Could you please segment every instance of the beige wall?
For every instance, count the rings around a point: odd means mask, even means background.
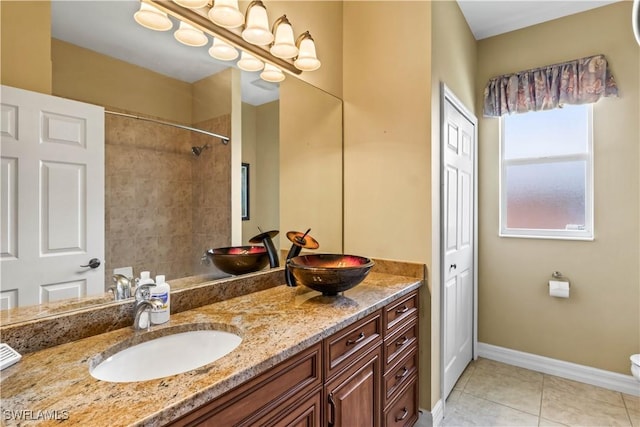
[[[431,242],[430,210],[431,206],[430,170],[431,160],[431,4],[427,2],[395,1],[391,2],[344,2],[343,28],[344,170],[344,251],[379,258],[400,259],[430,264]],[[429,340],[425,339],[420,350],[421,378],[420,407],[431,408],[431,399],[428,374],[430,365]],[[428,330],[430,301],[428,289],[423,289],[421,304],[421,328]]]
[[[241,123],[242,131],[242,162],[251,164],[250,175],[253,175],[256,168],[256,130],[257,110],[256,106],[242,102],[241,112],[242,110],[242,119]],[[242,245],[249,245],[248,240],[257,234],[253,231],[256,230],[256,221],[255,210],[251,209],[254,212],[250,212],[250,220],[242,220]],[[249,186],[250,188],[249,197],[250,207],[255,209],[256,190],[256,180],[254,176],[250,176]]]
[[[296,79],[287,79],[280,85],[280,175],[279,189],[280,207],[280,229],[282,233],[294,230],[303,232],[311,227],[311,234],[320,244],[320,251],[342,253],[342,221],[342,104],[340,100]],[[280,238],[281,249],[288,249],[291,243],[285,238]]]
[[[195,82],[191,86],[192,112],[192,123],[196,123],[204,121],[214,117],[219,117],[224,115],[231,114],[231,99],[232,93],[231,89],[232,81],[232,68],[224,70]]]
[[[257,159],[254,167],[251,172],[251,181],[256,183],[254,198],[255,203],[253,210],[256,218],[252,236],[258,233],[258,225],[265,231],[278,229],[280,214],[279,193],[280,171],[280,151],[279,147],[280,133],[279,129],[280,101],[274,101],[257,107],[257,117],[256,126],[257,132],[256,145],[256,153]],[[274,238],[274,244],[277,249],[287,231],[282,229],[280,234]]]
[[[242,103],[242,163],[250,163],[250,219],[242,221],[243,235],[243,244],[249,244],[248,240],[259,233],[258,226],[264,231],[277,230],[279,226],[279,101],[274,101],[258,106]],[[274,246],[279,247],[280,235],[274,238]]]
[[[151,71],[53,38],[51,44],[53,64],[53,95],[64,97],[141,114],[166,120],[186,124],[192,124],[192,85]]]
[[[440,345],[441,341],[440,330],[440,306],[441,302],[440,283],[440,267],[438,263],[440,248],[440,205],[439,201],[440,181],[440,101],[441,92],[440,85],[443,82],[470,111],[474,111],[476,103],[475,76],[477,64],[477,44],[456,1],[438,1],[432,3],[432,30],[431,75],[432,79],[431,100],[431,175],[432,179],[431,186],[432,201],[429,221],[432,229],[431,250],[429,265],[429,288],[431,292],[431,334],[430,338],[431,350],[431,409],[440,398]],[[429,336],[422,338],[423,343],[429,342]]]
[[[595,238],[594,242],[540,240],[498,237],[499,120],[495,119],[480,119],[480,161],[479,338],[482,342],[629,375],[629,356],[640,349],[640,276],[639,149],[640,49],[634,40],[630,24],[631,2],[621,2],[482,41],[478,45],[477,93],[481,93],[488,79],[492,76],[601,53],[605,54],[620,88],[620,97],[600,100],[594,107]],[[567,300],[548,297],[547,281],[556,269],[571,279],[571,297]],[[482,100],[477,98],[478,109]]]
[[[47,94],[52,94],[51,47],[50,39],[51,29],[50,17],[51,13],[50,1],[1,1],[0,6],[0,48],[3,58],[0,62],[0,83],[6,85]]]

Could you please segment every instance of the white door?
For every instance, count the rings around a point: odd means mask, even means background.
[[[0,126],[1,187],[0,252],[0,303],[2,309],[44,303],[56,300],[104,293],[104,108],[96,106],[6,86],[2,86],[0,96],[1,107]],[[101,262],[96,268],[85,267],[93,257]]]
[[[474,263],[475,183],[476,118],[465,109],[445,87],[445,94],[443,98],[442,143],[442,193],[441,197],[442,215],[442,274],[443,368],[444,372],[443,385],[445,400],[473,356],[475,311],[474,303],[475,287]]]

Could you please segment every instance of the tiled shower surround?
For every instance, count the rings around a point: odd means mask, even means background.
[[[167,280],[199,274],[217,273],[212,266],[202,266],[199,260],[206,249],[230,245],[231,235],[230,200],[230,145],[223,145],[219,139],[186,130],[127,117],[105,114],[105,236],[106,258],[105,281],[107,288],[111,283],[111,275],[114,268],[132,266],[137,277],[142,270],[150,270],[152,275],[165,274]],[[224,135],[230,135],[231,115],[224,115],[194,125],[194,127]],[[198,158],[191,153],[191,146],[210,145]],[[137,113],[107,108],[111,110],[137,115]]]

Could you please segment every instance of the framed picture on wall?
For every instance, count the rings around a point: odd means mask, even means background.
[[[249,191],[249,175],[250,165],[247,163],[242,163],[241,168],[241,210],[242,220],[249,220],[250,218]]]

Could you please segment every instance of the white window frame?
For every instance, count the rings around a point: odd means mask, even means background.
[[[500,164],[499,185],[500,198],[499,219],[499,237],[506,237],[545,239],[582,240],[592,241],[595,237],[594,228],[594,219],[593,150],[593,105],[587,105],[587,140],[587,153],[557,156],[546,156],[534,158],[528,158],[504,159],[505,129],[505,119],[500,117],[500,133],[499,138],[500,142],[499,157]],[[576,161],[580,160],[586,161],[585,204],[585,230],[559,230],[506,228],[506,215],[507,211],[506,198],[506,185],[503,185],[503,180],[506,175],[506,168],[511,165],[540,164],[544,163],[568,161]]]

